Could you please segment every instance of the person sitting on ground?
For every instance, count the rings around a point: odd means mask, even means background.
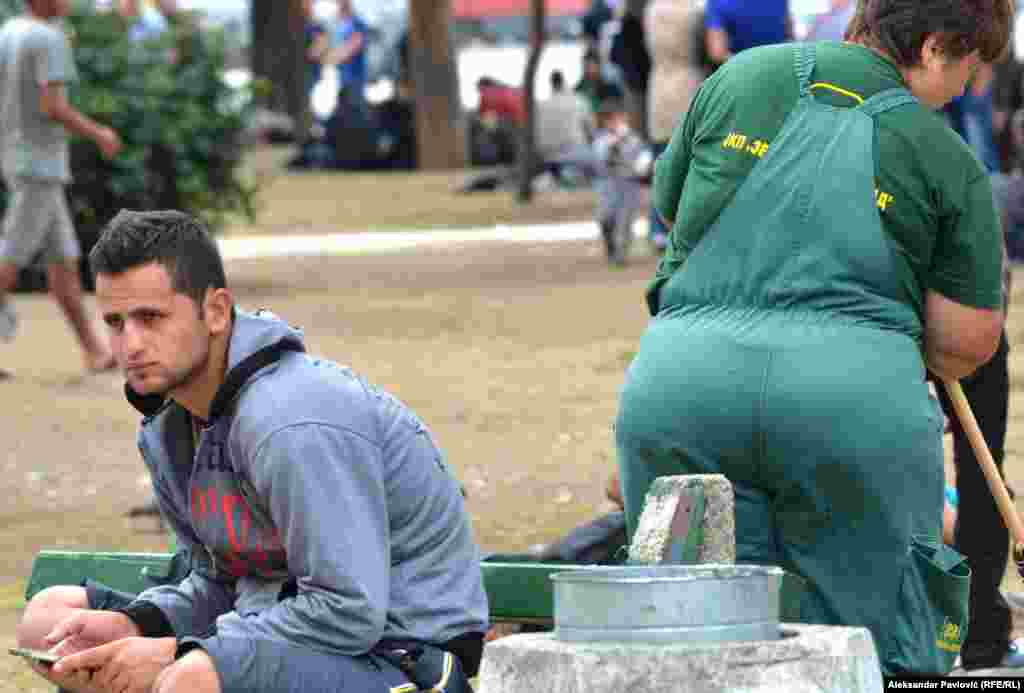
[[[180,584],[150,588],[126,604],[99,586],[50,588],[33,597],[16,632],[21,647],[51,648],[63,657],[50,669],[35,668],[46,679],[71,690],[212,693],[324,693],[431,689],[445,676],[446,691],[465,692],[478,667],[489,614],[477,547],[459,487],[426,425],[402,402],[334,363],[306,354],[302,334],[271,313],[241,311],[228,288],[218,247],[198,221],[182,212],[122,212],[109,224],[89,256],[96,274],[96,293],[118,361],[126,374],[126,398],[144,415],[138,441],[163,513],[182,547],[190,549],[193,570]]]
[[[550,75],[551,96],[537,104],[537,122],[536,126],[538,155],[546,168],[559,179],[564,170],[581,167],[577,161],[589,158],[588,151],[593,129],[592,115],[587,104],[575,93],[566,89],[564,74],[559,70],[554,70]]]
[[[599,196],[596,217],[609,262],[617,266],[624,266],[627,261],[633,237],[633,224],[645,203],[645,181],[651,173],[653,157],[647,143],[632,130],[629,124],[629,113],[620,99],[607,99],[598,110],[597,119],[598,128],[593,145],[597,171],[595,187]]]

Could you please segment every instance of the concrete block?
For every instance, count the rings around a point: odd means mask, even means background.
[[[677,644],[586,643],[558,641],[550,634],[517,634],[486,644],[478,685],[480,693],[535,693],[542,690],[563,693],[721,693],[880,693],[883,689],[880,665],[870,633],[866,629],[784,624],[784,638],[772,641],[723,643]]]
[[[636,564],[697,563],[731,564],[735,562],[735,501],[731,484],[724,475],[682,475],[656,478],[648,492],[635,535],[629,549],[629,561]],[[687,538],[698,521],[701,539],[696,549],[695,560],[681,560]],[[704,509],[701,517],[697,518],[694,514],[702,495]]]

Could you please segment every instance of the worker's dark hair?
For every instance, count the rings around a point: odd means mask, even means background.
[[[162,266],[170,277],[174,291],[189,296],[201,307],[208,289],[226,288],[226,276],[218,247],[202,223],[190,215],[177,211],[158,211],[142,212],[122,210],[105,228],[89,255],[91,270],[97,274],[115,275],[154,262]]]
[[[858,0],[858,8],[846,34],[849,39],[857,40],[884,51],[902,67],[911,67],[919,64],[922,46],[929,35],[936,35],[943,54],[952,59],[959,59],[976,50],[984,62],[995,62],[1002,57],[1008,46],[1015,14],[1014,0]]]
[[[550,84],[553,91],[561,91],[565,85],[565,79],[563,73],[559,70],[556,69],[551,72],[550,77]]]

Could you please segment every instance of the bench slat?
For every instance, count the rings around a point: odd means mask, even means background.
[[[26,600],[49,586],[77,584],[88,578],[118,590],[135,593],[149,586],[147,575],[164,575],[172,556],[168,553],[74,552],[49,550],[40,552],[34,560],[31,574],[26,590]],[[548,576],[555,572],[585,567],[577,565],[557,563],[538,563],[525,556],[504,555],[483,561],[481,567],[490,607],[490,618],[494,622],[530,623],[550,626],[553,616],[553,585]]]

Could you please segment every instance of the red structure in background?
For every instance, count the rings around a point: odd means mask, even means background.
[[[508,16],[521,16],[528,15],[530,11],[530,0],[453,0],[452,11],[454,18],[478,18]],[[583,15],[589,8],[590,0],[544,0],[546,11],[549,16],[570,15]]]

